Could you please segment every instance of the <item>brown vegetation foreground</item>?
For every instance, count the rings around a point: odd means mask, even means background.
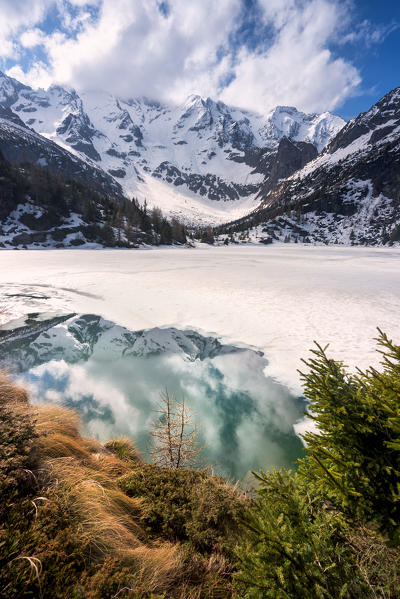
[[[143,462],[129,439],[121,439],[103,444],[81,436],[79,419],[76,413],[66,408],[50,405],[30,406],[26,391],[14,385],[4,374],[0,376],[0,596],[7,598],[26,597],[53,598],[169,597],[180,598],[231,597],[232,548],[237,536],[238,522],[244,501],[240,494],[219,478],[200,472],[182,470],[178,474]],[[210,498],[209,504],[199,511],[204,495]],[[177,524],[175,507],[184,520]]]

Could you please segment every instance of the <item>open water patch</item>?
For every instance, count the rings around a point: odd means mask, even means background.
[[[200,428],[200,442],[205,445],[203,459],[214,466],[214,470],[228,477],[243,479],[250,470],[289,467],[303,454],[302,444],[292,427],[303,417],[304,399],[295,396],[284,386],[264,374],[267,361],[262,352],[221,343],[217,338],[200,334],[193,330],[181,330],[171,327],[132,331],[96,315],[54,315],[33,313],[0,327],[0,366],[9,370],[29,389],[34,402],[50,402],[74,408],[81,414],[86,433],[103,441],[123,435],[132,437],[142,452],[147,455],[149,434],[162,391],[166,389],[178,398],[184,395]]]

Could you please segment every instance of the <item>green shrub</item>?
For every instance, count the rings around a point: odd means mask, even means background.
[[[116,455],[119,459],[125,462],[129,463],[134,462],[138,462],[142,463],[142,459],[137,450],[132,440],[124,437],[119,438],[108,441],[104,444],[105,449]]]
[[[146,464],[121,479],[120,486],[129,496],[143,498],[143,523],[149,534],[156,538],[160,536],[167,540],[188,543],[197,551],[204,553],[221,550],[230,553],[237,538],[239,518],[243,511],[244,498],[220,477],[212,476],[205,472],[182,469],[168,469]]]
[[[236,577],[237,588],[246,599],[259,599],[263,598],[278,599],[284,598],[297,599],[336,599],[341,597],[364,599],[379,597],[400,597],[400,582],[399,578],[400,560],[399,552],[386,546],[380,537],[370,530],[354,529],[342,514],[327,505],[320,496],[314,494],[306,480],[299,474],[283,471],[258,475],[260,484],[256,499],[246,515],[245,522],[248,533],[239,545],[237,552],[240,570]]]
[[[243,520],[249,534],[239,543],[237,550],[240,571],[236,577],[236,586],[245,598],[335,599],[342,597],[349,599],[400,598],[400,551],[399,546],[400,492],[400,349],[380,332],[379,342],[383,359],[381,373],[371,368],[365,373],[360,371],[355,375],[348,374],[342,364],[328,358],[324,349],[318,346],[312,359],[306,362],[310,372],[302,375],[306,397],[310,400],[309,415],[316,424],[316,431],[305,434],[308,452],[295,474],[285,471],[256,475],[260,483],[255,500]]]
[[[373,369],[353,375],[348,374],[342,364],[328,358],[324,350],[319,347],[313,352],[315,357],[306,363],[311,371],[303,376],[305,394],[310,400],[309,416],[316,422],[317,431],[304,434],[309,454],[302,466],[303,475],[317,487],[318,491],[352,518],[375,521],[383,532],[387,533],[395,544],[400,542],[400,347],[394,344],[381,332],[378,341],[383,353],[382,372]]]

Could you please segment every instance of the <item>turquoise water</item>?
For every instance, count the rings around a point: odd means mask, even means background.
[[[291,465],[303,452],[301,442],[293,430],[293,425],[303,417],[304,400],[294,396],[283,386],[263,374],[268,361],[261,353],[250,349],[221,344],[216,338],[203,336],[196,332],[169,328],[144,331],[130,331],[94,315],[55,317],[32,315],[25,322],[11,323],[6,330],[0,331],[0,366],[8,368],[28,387],[34,402],[51,402],[75,408],[81,415],[86,434],[105,440],[121,435],[131,436],[146,456],[149,448],[149,431],[154,420],[160,394],[164,389],[179,398],[184,395],[199,429],[200,441],[205,447],[202,458],[218,472],[230,478],[243,479],[249,471]]]

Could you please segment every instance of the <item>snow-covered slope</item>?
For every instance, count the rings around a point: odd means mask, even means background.
[[[264,233],[280,239],[305,240],[325,243],[370,244],[400,243],[400,87],[389,93],[366,112],[353,119],[335,136],[320,155],[265,194],[260,207],[252,217],[239,223],[241,227],[263,223]]]
[[[308,115],[290,107],[278,107],[264,116],[228,106],[222,103],[192,95],[181,106],[169,106],[144,98],[121,99],[104,92],[88,92],[78,95],[75,91],[53,86],[46,90],[34,90],[0,73],[0,107],[7,112],[9,120],[18,119],[46,138],[71,151],[91,164],[95,163],[120,183],[126,195],[148,200],[149,205],[158,205],[167,213],[197,222],[212,223],[225,222],[246,214],[257,206],[260,186],[268,178],[281,140],[287,138],[297,145],[297,151],[304,154],[300,167],[315,155],[310,154],[311,143],[319,152],[345,124],[342,119],[329,113]],[[289,164],[287,170],[289,175],[299,166]]]

